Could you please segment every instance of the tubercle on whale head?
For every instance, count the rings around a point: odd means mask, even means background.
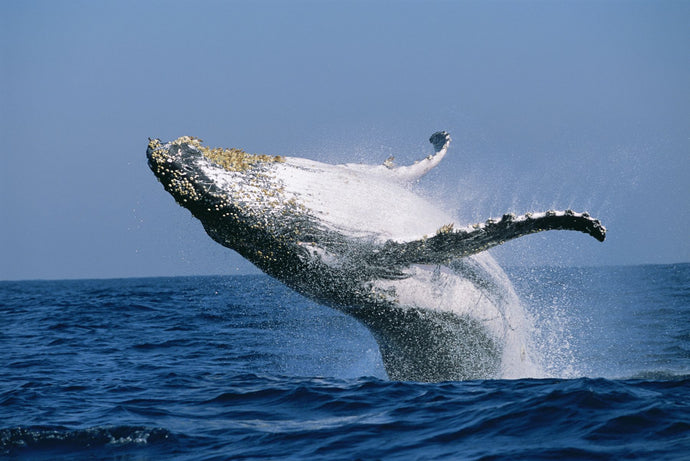
[[[239,173],[246,172],[261,164],[284,161],[283,157],[247,153],[240,149],[210,148],[202,145],[202,139],[189,136],[183,136],[173,141],[164,144],[158,139],[149,139],[147,154],[149,166],[166,190],[172,194],[181,206],[189,207],[190,202],[201,201],[212,189],[218,189],[213,182],[204,172],[204,165],[211,166],[230,173]]]
[[[203,140],[189,136],[184,136],[172,141],[173,145],[189,144],[199,150],[207,159],[228,171],[234,171],[238,172],[247,170],[258,163],[283,162],[284,158],[280,156],[273,156],[262,154],[250,154],[239,148],[212,148],[202,145]]]
[[[149,139],[147,153],[148,165],[158,180],[162,183],[164,187],[175,199],[180,205],[184,206],[188,203],[202,200],[202,196],[201,191],[198,191],[193,181],[194,175],[190,169],[181,161],[182,157],[179,151],[175,153],[171,153],[169,144],[162,144],[159,139]]]
[[[166,191],[170,193],[178,204],[187,209],[202,222],[207,233],[217,242],[236,251],[266,272],[275,273],[273,266],[279,266],[278,253],[294,259],[285,245],[286,238],[280,238],[287,234],[286,229],[277,229],[277,220],[266,211],[274,203],[282,203],[283,207],[274,211],[296,210],[300,207],[292,200],[284,200],[280,195],[280,189],[269,188],[270,178],[263,166],[284,161],[284,157],[250,154],[238,149],[209,148],[202,145],[202,139],[184,136],[165,144],[158,139],[149,139],[147,151],[148,165]],[[268,206],[263,209],[256,207],[258,203]]]
[[[262,154],[250,154],[239,148],[211,148],[203,145],[203,140],[192,136],[182,136],[167,144],[171,146],[186,146],[194,149],[198,151],[210,161],[228,171],[234,171],[238,172],[247,170],[258,163],[283,162],[284,158],[281,156],[274,156]],[[153,140],[149,139],[149,149],[160,149],[161,145],[160,140],[156,139]]]
[[[199,148],[201,140],[186,136],[164,144],[158,139],[149,140],[147,151],[148,164],[154,174],[166,191],[170,193],[178,204],[186,208],[196,217],[204,223],[218,219],[239,220],[240,209],[233,203],[231,199],[216,187],[200,166],[204,160],[203,152]]]
[[[204,212],[213,213],[223,218],[233,217],[239,220],[239,216],[251,211],[252,205],[258,198],[263,205],[280,204],[280,188],[268,187],[267,165],[285,162],[284,157],[259,154],[250,154],[238,148],[210,148],[203,145],[201,139],[190,136],[182,136],[171,142],[163,143],[158,139],[149,139],[147,154],[149,166],[163,186],[175,199],[178,204],[188,209],[203,222],[210,216],[204,216]]]

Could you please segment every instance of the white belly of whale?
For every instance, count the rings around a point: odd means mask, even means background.
[[[403,185],[374,171],[355,170],[345,165],[331,165],[304,159],[287,157],[284,163],[276,164],[275,175],[278,181],[283,184],[286,197],[293,197],[315,215],[322,224],[340,232],[346,233],[353,237],[371,236],[382,243],[387,240],[402,241],[413,239],[423,235],[433,235],[440,227],[453,221],[452,217]]]

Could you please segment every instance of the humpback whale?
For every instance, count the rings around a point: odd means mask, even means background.
[[[429,138],[435,152],[408,166],[395,166],[390,159],[379,165],[349,164],[332,165],[302,158],[252,154],[236,148],[209,148],[198,138],[184,136],[169,142],[150,138],[147,150],[148,165],[168,193],[199,220],[210,237],[221,245],[233,249],[263,271],[311,299],[353,316],[369,329],[378,344],[387,375],[394,380],[431,381],[521,377],[539,368],[525,330],[526,317],[506,275],[485,250],[515,238],[546,230],[572,230],[586,233],[603,242],[607,230],[591,215],[570,210],[507,215],[468,226],[456,226],[453,219],[436,204],[415,193],[410,185],[437,165],[447,153],[451,138],[447,132],[436,132]]]

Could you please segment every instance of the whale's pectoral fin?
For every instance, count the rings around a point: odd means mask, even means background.
[[[444,131],[440,131],[432,134],[429,140],[432,144],[437,154],[443,152],[444,155],[448,147],[451,140],[449,133]]]
[[[606,229],[599,221],[593,218],[587,213],[577,213],[570,210],[560,212],[552,211],[535,214],[527,214],[517,217],[512,214],[506,214],[499,220],[490,220],[482,224],[476,224],[466,229],[454,230],[452,224],[443,227],[432,237],[401,243],[388,241],[376,257],[400,264],[443,264],[454,258],[468,256],[483,251],[517,237],[548,230],[572,230],[586,233],[601,241],[605,240]]]
[[[451,140],[449,133],[443,131],[432,134],[429,140],[434,147],[435,153],[426,157],[421,160],[416,162],[412,165],[406,166],[393,167],[389,160],[383,164],[389,168],[389,173],[396,179],[403,182],[410,182],[418,179],[440,163],[446,153]]]

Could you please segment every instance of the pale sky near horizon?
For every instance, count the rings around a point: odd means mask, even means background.
[[[176,205],[150,172],[144,159],[148,136],[170,140],[186,134],[201,137],[209,146],[240,147],[250,152],[308,157],[319,161],[381,163],[391,154],[403,165],[431,152],[428,136],[436,130],[448,130],[454,139],[444,163],[420,182],[419,188],[458,214],[463,224],[515,212],[571,208],[598,216],[610,231],[605,244],[573,232],[548,232],[516,240],[491,252],[505,265],[606,265],[689,262],[690,254],[690,2],[670,1],[391,2],[53,1],[6,1],[0,1],[0,133],[3,142],[0,175],[0,280],[252,273],[257,270],[233,252],[213,243],[190,213]]]

